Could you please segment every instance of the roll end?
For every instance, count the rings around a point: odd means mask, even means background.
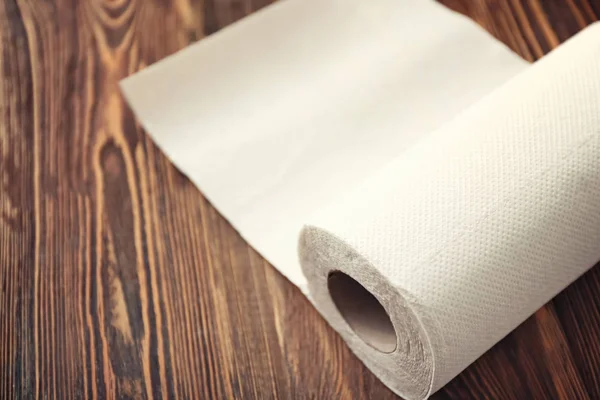
[[[300,234],[298,252],[303,272],[308,281],[309,297],[318,310],[344,339],[360,360],[380,378],[382,382],[397,394],[406,399],[425,399],[432,393],[435,364],[429,337],[412,304],[398,287],[394,286],[382,273],[346,241],[318,227],[306,226]]]

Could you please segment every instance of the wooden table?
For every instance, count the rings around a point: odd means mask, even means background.
[[[119,94],[118,80],[267,4],[268,0],[0,0],[0,398],[95,399],[109,398],[286,399],[391,399],[396,397],[364,367],[297,290],[250,248],[205,200],[200,192],[169,163],[140,127]],[[544,307],[434,397],[438,399],[600,399],[600,268],[595,268]],[[528,60],[535,60],[600,16],[600,0],[444,0],[449,6],[472,17]]]

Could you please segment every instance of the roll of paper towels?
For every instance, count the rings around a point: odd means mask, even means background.
[[[302,232],[300,243],[301,262],[314,304],[347,341],[355,352],[387,385],[409,398],[422,398],[442,386],[600,259],[600,25],[571,40],[406,152],[333,205],[323,210]]]
[[[137,116],[167,155],[185,172],[233,225],[255,247],[305,293],[356,354],[390,389],[408,399],[423,399],[435,392],[600,259],[600,24],[590,27],[530,67],[470,22],[432,2],[379,0],[368,4],[354,0],[287,0],[125,80],[122,87]]]

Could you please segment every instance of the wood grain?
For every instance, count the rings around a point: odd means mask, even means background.
[[[201,399],[391,399],[396,398],[360,363],[299,292],[250,248],[190,183],[170,163],[143,132],[120,95],[116,82],[267,4],[269,0],[0,0],[0,399],[196,398]],[[437,394],[436,399],[600,399],[600,268],[595,268],[549,303]],[[599,0],[443,0],[447,6],[468,15],[528,60],[535,60],[599,17]]]

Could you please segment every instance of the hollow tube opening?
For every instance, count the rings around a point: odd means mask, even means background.
[[[340,271],[331,271],[328,276],[328,291],[339,312],[358,337],[373,348],[384,353],[391,353],[397,348],[397,337],[396,332],[389,316],[382,304],[365,288],[358,282],[346,274]]]

